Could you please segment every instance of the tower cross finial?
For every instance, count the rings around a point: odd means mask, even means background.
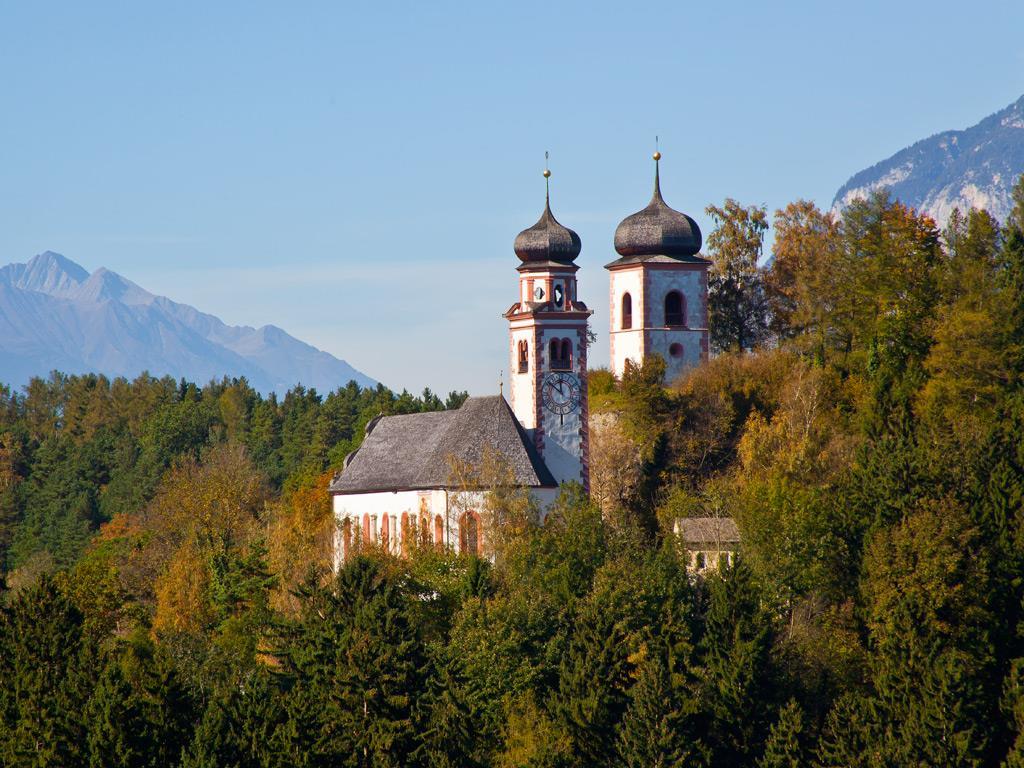
[[[656,144],[656,149],[653,155],[656,167],[654,196],[660,198],[661,195],[660,190],[660,164],[661,154],[659,148],[659,138],[656,134],[655,140]]]
[[[543,172],[543,175],[545,179],[546,191],[546,202],[549,203],[549,183],[551,172],[548,166],[549,156],[549,152],[545,150],[545,168]]]

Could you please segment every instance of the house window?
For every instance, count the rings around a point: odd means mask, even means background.
[[[528,359],[529,349],[528,341],[522,340],[518,342],[518,367],[519,373],[527,373],[529,369]]]
[[[677,291],[671,291],[666,296],[664,305],[665,313],[665,325],[672,327],[685,326],[684,311],[684,302],[681,293]]]
[[[621,329],[627,330],[632,328],[632,301],[631,296],[628,292],[623,295],[621,305]]]

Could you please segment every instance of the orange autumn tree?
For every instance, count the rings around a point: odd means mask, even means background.
[[[271,569],[280,579],[271,602],[275,608],[287,612],[297,611],[299,603],[294,593],[296,588],[313,573],[324,574],[331,569],[335,527],[328,490],[333,472],[326,472],[318,476],[313,484],[302,486],[288,493],[279,501],[270,507],[267,534],[269,564]]]
[[[143,532],[140,545],[126,564],[125,575],[137,596],[153,604],[153,631],[157,634],[201,631],[210,627],[216,616],[210,591],[215,558],[227,556],[245,557],[258,541],[261,531],[260,521],[268,496],[267,484],[241,447],[236,445],[221,445],[212,449],[201,464],[191,458],[171,470],[163,480],[156,495],[143,514],[139,524]]]

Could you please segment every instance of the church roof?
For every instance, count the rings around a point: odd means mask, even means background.
[[[654,156],[656,167],[654,190],[651,200],[646,208],[625,218],[617,227],[614,237],[614,249],[623,257],[622,262],[627,260],[642,261],[654,256],[667,256],[683,261],[693,261],[702,246],[702,237],[699,226],[691,217],[668,206],[663,199],[660,188],[660,176],[658,164],[661,154],[656,152]]]
[[[676,531],[687,545],[709,545],[725,548],[737,545],[740,541],[740,536],[738,528],[733,518],[729,517],[700,517],[696,518],[683,518],[676,521]]]
[[[347,460],[345,468],[332,479],[329,491],[340,494],[452,487],[450,459],[478,466],[488,445],[509,463],[517,483],[530,487],[554,487],[558,485],[503,396],[471,397],[457,410],[384,417],[373,423],[360,448]]]
[[[545,208],[537,223],[519,233],[515,239],[513,248],[516,254],[525,265],[538,266],[553,264],[560,266],[570,265],[581,252],[581,241],[576,232],[558,222],[551,211],[550,200],[546,199]]]

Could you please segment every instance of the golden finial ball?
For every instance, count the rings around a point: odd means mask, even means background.
[[[661,154],[660,151],[656,151],[653,155],[653,159],[658,162],[661,158]]]
[[[548,168],[543,171],[543,177],[548,178],[551,176],[551,172]]]

